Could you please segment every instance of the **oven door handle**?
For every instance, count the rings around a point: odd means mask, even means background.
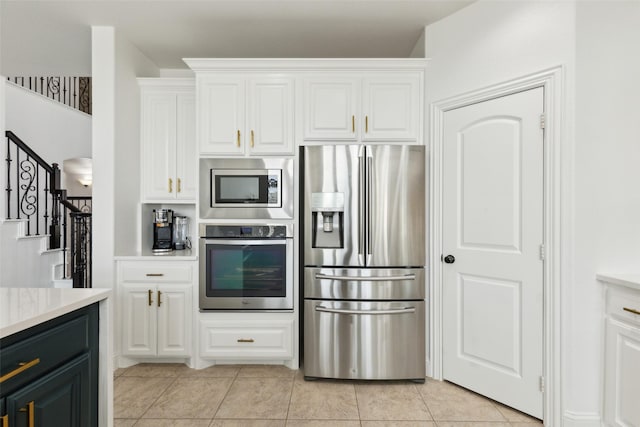
[[[338,314],[359,315],[390,315],[410,313],[415,313],[415,307],[407,307],[399,309],[381,310],[359,310],[337,309],[332,309],[319,305],[315,307],[315,311],[322,312]]]
[[[395,276],[373,276],[369,277],[355,276],[335,276],[318,273],[315,276],[316,279],[326,279],[344,281],[357,281],[362,282],[385,281],[396,281],[411,280],[415,280],[416,274],[411,274]]]
[[[261,239],[257,240],[237,239],[212,239],[204,237],[204,244],[228,245],[235,246],[248,246],[271,245],[285,245],[288,243],[287,239]]]

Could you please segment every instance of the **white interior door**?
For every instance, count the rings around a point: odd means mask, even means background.
[[[539,418],[543,415],[543,397],[540,385],[543,367],[543,165],[544,135],[539,121],[543,110],[543,88],[537,88],[445,112],[444,119],[442,223],[443,242],[443,375],[445,379]]]

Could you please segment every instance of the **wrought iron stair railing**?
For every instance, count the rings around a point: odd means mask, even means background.
[[[56,162],[50,165],[11,131],[6,131],[6,219],[21,219],[25,221],[25,236],[48,236],[48,249],[63,249],[64,276],[68,279],[67,263],[68,239],[71,243],[70,268],[74,287],[91,287],[91,264],[90,260],[91,228],[91,212],[87,213],[87,208],[91,206],[90,198],[68,197],[66,190],[61,188],[61,172]],[[71,222],[70,233],[67,237],[67,221]]]
[[[7,77],[7,80],[13,83],[74,108],[88,114],[92,114],[92,78],[80,76],[62,77],[58,76],[40,77],[21,77]]]

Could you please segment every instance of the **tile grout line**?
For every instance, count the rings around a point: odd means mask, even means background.
[[[135,426],[153,406],[168,389],[177,381],[178,377],[177,374],[173,379],[164,389],[139,417],[134,425]],[[140,378],[150,378],[148,377],[137,377]]]
[[[233,377],[231,382],[224,395],[220,401],[213,416],[210,424],[214,424],[213,423],[216,419],[216,417],[224,401],[228,395],[231,389],[235,383],[241,370],[243,370],[242,369],[241,365]],[[239,365],[235,365],[233,366],[237,366]]]
[[[424,396],[419,389],[417,384],[414,384],[414,388],[415,387],[418,394],[423,402],[428,413],[431,418],[431,421],[437,425],[437,423],[433,414]],[[425,385],[427,380],[425,377]]]

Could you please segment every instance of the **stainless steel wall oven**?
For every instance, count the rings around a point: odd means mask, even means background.
[[[200,224],[200,270],[199,305],[201,310],[293,310],[293,260],[292,225],[216,225]]]

